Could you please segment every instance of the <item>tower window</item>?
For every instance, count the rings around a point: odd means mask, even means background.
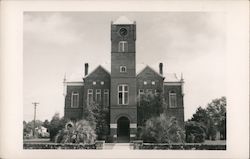
[[[144,81],[144,85],[147,85],[147,81]]]
[[[118,104],[121,105],[127,105],[129,100],[129,95],[128,88],[129,90],[128,85],[124,84],[120,84],[122,85],[118,85]]]
[[[120,52],[124,52],[128,51],[128,42],[126,41],[120,41],[118,45],[118,51]]]
[[[127,68],[126,70],[126,66],[120,66],[120,72],[122,73],[126,72]]]
[[[96,81],[93,81],[93,85],[96,85]]]
[[[104,104],[103,102],[104,106],[109,106],[109,90],[108,89],[104,89],[104,99],[103,100]]]
[[[101,89],[96,89],[96,100],[95,98],[96,103],[101,104]]]
[[[154,85],[155,85],[155,81],[152,81],[151,84]]]
[[[177,107],[177,97],[175,92],[171,91],[169,94],[169,106],[170,108],[174,108]]]
[[[93,101],[93,89],[88,89],[87,98],[87,105],[90,105]]]
[[[103,85],[104,85],[104,81],[101,81],[100,84]]]
[[[71,107],[75,107],[75,108],[79,106],[79,93],[77,92],[72,92],[71,101]]]

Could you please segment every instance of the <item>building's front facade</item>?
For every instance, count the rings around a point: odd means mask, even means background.
[[[111,23],[111,73],[101,66],[98,66],[95,70],[88,74],[88,63],[85,64],[85,71],[83,79],[75,80],[65,80],[66,93],[65,94],[65,112],[64,116],[69,119],[75,120],[83,118],[83,111],[92,101],[106,107],[110,110],[110,135],[116,140],[120,138],[133,139],[136,135],[138,123],[137,108],[139,100],[138,96],[147,93],[162,93],[163,100],[166,104],[167,109],[166,112],[169,116],[175,116],[179,123],[182,127],[184,123],[183,84],[183,79],[178,79],[175,74],[169,74],[163,75],[163,64],[159,62],[159,72],[148,66],[138,73],[136,73],[136,23],[130,21],[125,17],[121,17],[116,21]]]

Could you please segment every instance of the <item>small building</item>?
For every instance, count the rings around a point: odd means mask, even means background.
[[[140,71],[136,70],[136,23],[129,20],[125,17],[121,17],[111,24],[111,72],[107,71],[103,66],[99,66],[89,73],[89,64],[85,62],[85,70],[84,75],[81,75],[73,79],[65,79],[65,101],[64,116],[69,119],[74,120],[81,119],[83,116],[83,109],[89,104],[94,101],[100,105],[107,107],[110,111],[110,135],[113,137],[114,141],[119,140],[119,138],[126,137],[128,141],[133,139],[136,135],[138,124],[137,107],[139,103],[141,95],[147,93],[161,93],[163,99],[166,104],[167,109],[166,113],[170,116],[175,116],[181,126],[184,126],[184,113],[183,90],[183,84],[184,80],[177,78],[176,74],[163,74],[163,70],[164,68],[163,63],[159,63],[159,70],[155,70],[151,67],[147,65]]]

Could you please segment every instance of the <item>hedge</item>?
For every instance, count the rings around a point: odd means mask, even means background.
[[[97,149],[96,145],[94,144],[73,144],[67,143],[69,144],[53,143],[24,143],[23,145],[23,149]]]
[[[195,143],[187,143],[181,144],[183,143],[178,144],[174,144],[160,143],[157,144],[153,143],[145,143],[137,144],[139,143],[134,143],[134,149],[145,150],[226,150],[226,144],[216,144],[210,145],[212,144]]]

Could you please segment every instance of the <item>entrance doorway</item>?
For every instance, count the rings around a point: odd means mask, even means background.
[[[126,117],[120,117],[117,122],[118,127],[117,128],[117,138],[119,143],[126,143],[130,141],[130,125],[129,127],[130,122],[128,118]]]

